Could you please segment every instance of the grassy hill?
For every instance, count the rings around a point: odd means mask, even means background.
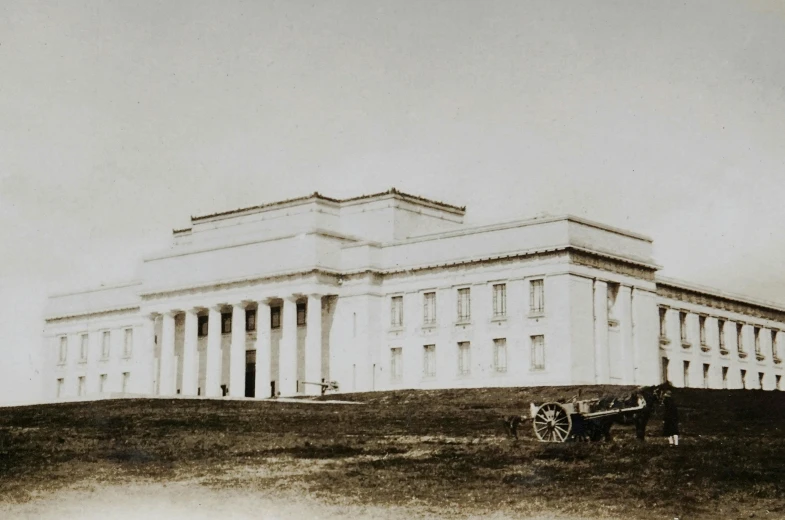
[[[657,415],[649,426],[647,443],[636,442],[631,430],[616,427],[615,443],[539,444],[526,424],[519,442],[505,437],[500,415],[527,412],[529,402],[574,396],[579,387],[536,388],[385,392],[339,396],[363,405],[162,399],[116,400],[0,409],[0,502],[17,502],[90,478],[112,483],[199,478],[204,485],[270,490],[293,486],[325,499],[380,505],[413,506],[446,516],[502,510],[516,515],[549,512],[590,517],[653,518],[785,518],[785,392],[677,390],[683,434],[681,447],[671,449],[660,435],[661,421]],[[583,398],[626,391],[623,387],[583,387]],[[237,474],[236,467],[257,469]]]

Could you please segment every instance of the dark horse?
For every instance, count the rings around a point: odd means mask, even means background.
[[[635,425],[636,437],[641,441],[645,440],[646,427],[657,406],[661,404],[665,392],[672,388],[669,382],[655,386],[641,387],[623,396],[610,396],[601,398],[597,404],[597,410],[611,410],[637,407],[643,404],[642,408],[605,417],[584,420],[583,428],[586,436],[593,441],[605,440],[612,441],[611,429],[614,424],[625,425]]]

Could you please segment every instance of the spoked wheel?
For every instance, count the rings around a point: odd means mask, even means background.
[[[533,419],[533,426],[535,434],[540,441],[549,442],[566,442],[569,437],[572,425],[570,415],[559,403],[546,403],[539,407]]]

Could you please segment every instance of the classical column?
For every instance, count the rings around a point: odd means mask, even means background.
[[[145,316],[142,322],[140,334],[134,336],[134,350],[133,355],[135,360],[136,373],[132,374],[132,384],[133,392],[142,394],[151,395],[155,395],[156,368],[155,349],[155,325],[158,314],[150,314]]]
[[[318,294],[308,295],[306,324],[305,359],[305,381],[309,383],[321,383],[322,374],[322,295]],[[311,384],[305,385],[300,389],[309,395],[320,395],[321,391],[321,387]]]
[[[245,311],[245,304],[234,304],[232,312],[231,344],[230,359],[229,395],[233,397],[244,397],[245,393],[246,338]]]
[[[159,390],[160,395],[175,395],[176,378],[174,358],[175,348],[175,312],[171,311],[163,313],[162,322],[162,331],[160,361]]]
[[[221,317],[220,306],[214,306],[209,308],[208,327],[208,333],[206,355],[205,395],[208,397],[218,397],[222,396],[221,384],[222,364],[221,335]]]
[[[594,335],[595,357],[595,382],[598,384],[608,384],[610,381],[610,359],[608,339],[608,319],[607,282],[594,280]]]
[[[289,396],[296,395],[298,391],[297,384],[297,321],[296,296],[283,297],[282,322],[282,336],[279,347],[279,381],[276,389],[283,396]]]
[[[256,325],[257,332],[256,347],[255,398],[265,398],[270,397],[271,383],[271,311],[269,301],[259,301],[257,306]]]
[[[198,389],[198,353],[197,349],[198,333],[198,318],[196,309],[189,309],[185,311],[183,361],[182,394],[193,396],[197,395]]]

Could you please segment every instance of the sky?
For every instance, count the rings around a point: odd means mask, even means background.
[[[40,371],[42,316],[47,294],[134,279],[140,258],[167,246],[173,228],[188,227],[189,217],[313,193],[342,198],[395,188],[466,207],[469,224],[546,214],[571,213],[652,236],[661,274],[785,304],[785,77],[785,4],[777,0],[641,1],[408,0],[254,1],[68,1],[2,0],[0,12],[0,402],[37,398],[41,388]]]

